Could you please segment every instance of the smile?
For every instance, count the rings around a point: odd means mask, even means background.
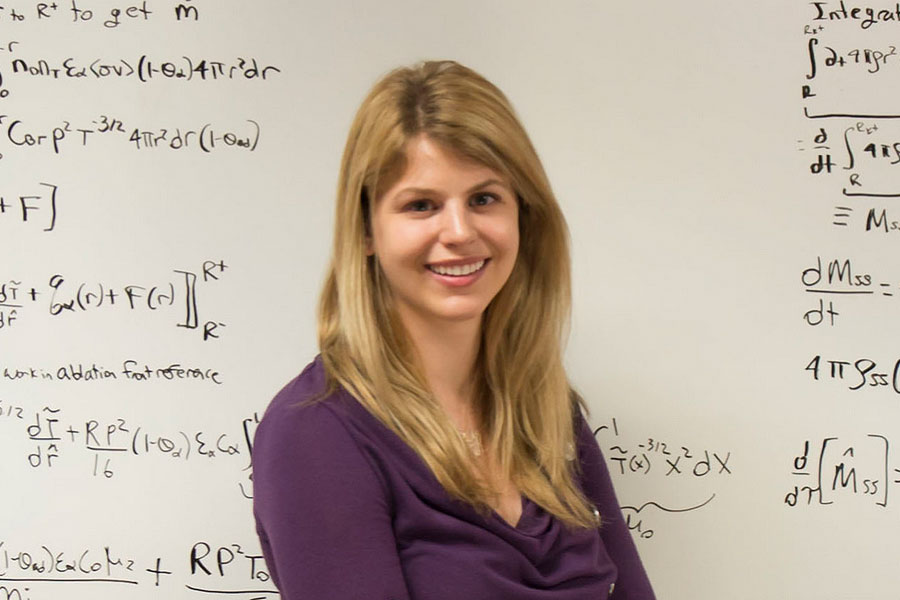
[[[476,272],[483,268],[487,261],[483,259],[473,263],[464,265],[441,266],[443,265],[427,265],[428,269],[440,275],[451,276],[465,276]]]

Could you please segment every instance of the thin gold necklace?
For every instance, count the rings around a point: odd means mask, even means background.
[[[480,432],[474,431],[464,431],[458,428],[457,431],[460,436],[474,456],[478,457],[482,455],[483,449]]]

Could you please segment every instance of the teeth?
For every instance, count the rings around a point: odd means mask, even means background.
[[[482,268],[485,263],[485,259],[478,262],[466,265],[447,266],[433,265],[429,265],[429,269],[441,275],[458,276],[464,276],[475,272]]]

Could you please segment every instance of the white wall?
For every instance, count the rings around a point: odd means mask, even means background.
[[[871,194],[900,193],[894,146],[900,127],[889,118],[805,118],[802,113],[891,116],[896,109],[897,21],[818,20],[815,5],[804,2],[451,2],[247,2],[184,0],[200,17],[177,20],[173,0],[145,0],[146,15],[117,2],[66,0],[39,19],[36,3],[12,0],[0,8],[0,369],[0,580],[10,599],[185,599],[210,596],[197,590],[244,591],[243,598],[273,598],[251,521],[248,440],[271,395],[315,355],[314,308],[329,248],[333,196],[341,147],[352,115],[367,88],[390,67],[426,58],[455,58],[494,80],[511,97],[541,154],[571,226],[575,271],[575,308],[568,360],[573,380],[594,407],[592,417],[643,558],[660,598],[882,599],[896,597],[898,543],[895,454],[900,409],[894,384],[900,273],[891,221],[900,219],[895,197],[844,196],[841,189]],[[224,64],[217,76],[167,77],[161,69],[185,69],[189,61]],[[173,363],[219,376],[213,379],[166,380]],[[855,280],[827,282],[827,265],[850,259]],[[278,68],[251,80],[232,68],[242,59]],[[69,368],[112,372],[115,378],[64,380],[58,372]],[[839,314],[814,327],[803,319],[821,300]],[[800,276],[822,258],[823,280],[807,290]],[[855,64],[853,49],[881,51],[883,62]],[[92,65],[107,77],[68,78],[64,70]],[[869,210],[885,211],[888,227],[865,231]],[[55,76],[15,73],[16,59],[39,71],[42,59]],[[833,172],[811,173],[819,154],[832,156]],[[822,489],[792,506],[794,486]],[[150,367],[150,380],[128,378],[125,362],[137,371]],[[829,47],[846,60],[828,67]],[[103,26],[119,8],[119,26]],[[818,69],[809,80],[811,46]],[[228,143],[249,138],[253,149]]]

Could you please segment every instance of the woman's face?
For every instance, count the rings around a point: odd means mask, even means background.
[[[392,186],[375,201],[371,217],[371,237],[367,240],[369,253],[376,256],[391,288],[399,314],[408,328],[412,323],[435,324],[451,321],[479,320],[485,309],[507,280],[515,263],[519,244],[517,199],[505,178],[496,172],[446,149],[426,136],[420,135],[408,141],[406,170]]]

